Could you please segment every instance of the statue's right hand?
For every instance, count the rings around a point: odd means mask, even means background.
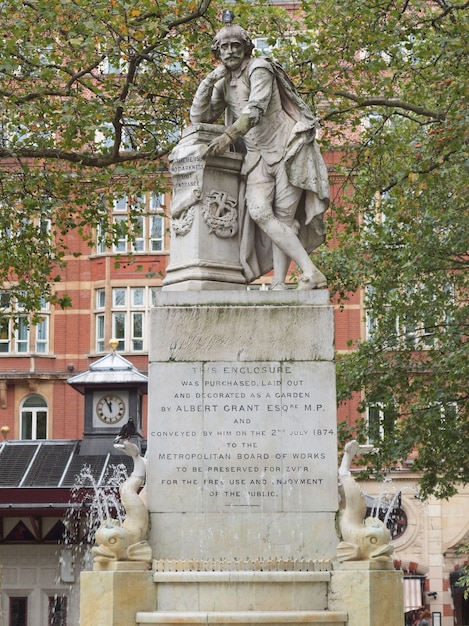
[[[227,72],[226,67],[223,65],[219,65],[211,72],[207,75],[206,80],[207,80],[212,84],[214,84],[226,76]]]
[[[232,143],[232,138],[225,133],[214,139],[209,145],[206,151],[203,155],[203,159],[214,156],[221,156],[229,148]]]

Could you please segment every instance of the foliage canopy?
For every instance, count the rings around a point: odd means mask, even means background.
[[[378,420],[372,435],[379,440],[380,451],[375,454],[375,467],[388,467],[404,461],[417,449],[415,468],[423,471],[422,494],[450,495],[458,481],[469,481],[468,369],[468,137],[468,14],[465,0],[307,1],[290,6],[290,11],[261,0],[230,4],[240,24],[271,46],[272,54],[284,63],[303,96],[316,111],[321,123],[322,151],[339,146],[344,153],[343,193],[333,201],[328,230],[337,244],[318,251],[318,262],[329,277],[331,290],[342,300],[359,288],[364,288],[370,336],[339,360],[339,390],[342,400],[363,391],[362,410],[378,406]],[[57,301],[54,287],[69,254],[79,253],[65,236],[75,229],[91,246],[94,228],[100,225],[108,243],[117,236],[106,209],[114,194],[164,189],[165,158],[186,121],[189,104],[201,75],[213,66],[209,42],[220,25],[219,12],[225,7],[206,0],[139,0],[10,0],[2,4],[0,68],[0,278],[17,291],[27,309],[38,310],[41,298]],[[352,429],[343,426],[344,436],[367,436],[365,420]],[[57,304],[68,305],[66,296]]]

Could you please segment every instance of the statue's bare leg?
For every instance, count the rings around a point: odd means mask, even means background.
[[[285,260],[291,259],[301,268],[302,274],[299,279],[298,284],[298,289],[312,289],[323,288],[327,286],[327,282],[325,277],[312,262],[292,227],[283,223],[275,217],[271,211],[267,211],[260,209],[250,209],[251,216],[268,236],[279,251],[283,253],[283,257],[274,251],[274,277],[276,282],[284,282],[289,263]],[[280,266],[277,271],[275,265],[275,261],[280,261]]]
[[[298,289],[312,289],[323,288],[328,285],[325,277],[312,262],[297,234],[298,230],[298,224],[294,218],[299,203],[303,194],[303,190],[290,184],[284,166],[283,162],[270,167],[261,160],[248,177],[246,189],[246,203],[250,216],[267,235],[273,244],[273,262],[274,274],[273,287],[278,289],[285,288],[284,282],[291,259],[300,267],[302,274],[298,281]]]
[[[287,288],[285,283],[288,270],[290,263],[290,257],[286,255],[283,251],[274,244],[272,245],[273,261],[273,268],[274,272],[271,287],[274,290],[286,290]]]

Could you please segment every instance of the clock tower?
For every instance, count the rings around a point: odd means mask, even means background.
[[[139,372],[134,365],[116,352],[117,341],[110,340],[111,352],[91,365],[88,371],[76,375],[67,380],[70,385],[85,396],[84,435],[80,454],[104,454],[115,452],[113,445],[115,437],[126,422],[132,417],[137,430],[135,444],[143,437],[142,426],[142,412],[143,396],[147,391],[148,380],[146,376]]]

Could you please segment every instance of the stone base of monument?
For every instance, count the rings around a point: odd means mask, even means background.
[[[333,309],[328,304],[328,291],[224,292],[160,292],[152,316],[151,336],[153,343],[149,367],[149,411],[147,481],[147,498],[151,519],[151,543],[154,559],[233,560],[283,558],[327,559],[334,556],[338,540],[334,522],[338,506],[335,372],[333,338]]]
[[[329,591],[329,609],[334,610],[346,610],[349,616],[347,626],[383,626],[383,624],[397,626],[403,624],[404,619],[403,576],[402,571],[395,571],[392,562],[376,562],[365,561],[359,562],[340,563],[332,573]]]
[[[292,571],[252,572],[158,572],[153,576],[157,586],[158,610],[150,612],[141,611],[136,614],[136,625],[208,624],[215,626],[231,624],[299,625],[319,626],[325,624],[332,626],[381,626],[385,625],[400,626],[403,622],[403,593],[402,572],[394,571],[391,563],[358,562],[339,565],[339,570],[298,572]]]
[[[336,563],[338,540],[336,521],[338,507],[337,434],[334,349],[334,318],[327,291],[249,292],[173,292],[159,292],[157,305],[152,312],[149,376],[149,409],[147,465],[147,500],[151,523],[150,543],[154,560],[151,571],[95,571],[82,574],[82,626],[109,626],[199,624],[214,626],[262,624],[266,625],[401,626],[404,618],[402,573],[394,571],[391,560]],[[119,622],[119,609],[126,616]]]
[[[155,585],[147,563],[129,562],[112,562],[104,569],[82,572],[80,578],[80,626],[127,626],[135,624],[135,617],[137,612],[142,610],[151,611],[157,608],[156,602]]]
[[[136,624],[173,624],[177,623],[194,624],[307,624],[311,625],[326,624],[342,626],[346,623],[347,615],[345,611],[329,611],[327,607],[328,586],[330,581],[330,562],[278,561],[271,560],[265,567],[304,567],[317,568],[306,571],[261,571],[257,570],[207,571],[159,571],[154,574],[154,580],[157,585],[157,600],[158,610],[154,612],[138,612]],[[239,564],[239,566],[261,566],[259,562]],[[214,563],[198,563],[199,567],[211,567]],[[188,566],[173,562],[173,566]],[[160,562],[156,567],[162,567]]]

